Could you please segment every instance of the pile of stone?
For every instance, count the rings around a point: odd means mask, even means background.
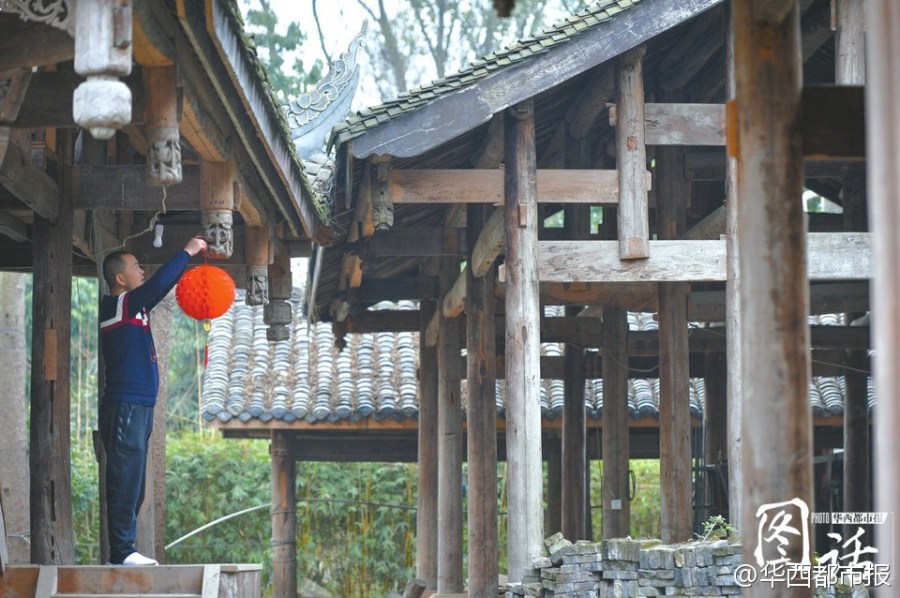
[[[586,541],[569,542],[560,534],[555,534],[544,541],[550,556],[536,559],[531,570],[526,572],[521,583],[510,584],[506,587],[505,598],[621,598],[667,596],[724,596],[740,594],[741,588],[735,583],[734,570],[741,562],[741,544],[731,544],[726,540],[694,542],[676,545],[663,545],[657,540],[610,539],[597,543]]]

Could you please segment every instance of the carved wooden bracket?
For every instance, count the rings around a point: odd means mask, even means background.
[[[229,164],[224,162],[214,162],[202,161],[200,171],[200,194],[201,222],[208,247],[207,255],[210,257],[227,259],[232,256],[234,244],[233,217],[234,197],[233,172]]]
[[[148,103],[146,117],[146,124],[148,145],[147,160],[147,180],[149,185],[172,185],[182,181],[182,171],[180,137],[178,122],[176,74],[174,65],[163,67],[150,67],[143,69],[144,85],[148,95]]]
[[[246,263],[248,267],[246,290],[246,304],[251,305],[266,305],[269,301],[269,283],[268,266],[271,261],[271,246],[269,232],[266,227],[246,227]]]

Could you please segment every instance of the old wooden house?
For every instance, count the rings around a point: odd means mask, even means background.
[[[888,378],[898,365],[895,248],[898,108],[898,9],[887,1],[603,0],[537,36],[478,60],[463,70],[355,115],[334,129],[334,239],[314,252],[305,296],[310,322],[297,314],[292,347],[259,352],[247,348],[253,316],[237,306],[222,330],[221,367],[242,365],[206,398],[205,416],[231,436],[273,436],[273,533],[284,568],[276,573],[277,590],[291,594],[295,462],[308,459],[416,459],[419,463],[417,575],[438,592],[493,596],[497,585],[496,459],[506,459],[509,478],[509,580],[519,581],[543,551],[542,462],[547,459],[551,471],[550,518],[571,539],[585,534],[585,470],[590,458],[604,459],[603,536],[628,535],[627,459],[649,452],[662,460],[662,540],[680,542],[692,534],[692,429],[702,426],[707,464],[719,460],[727,466],[727,509],[738,528],[754,530],[759,506],[796,498],[813,505],[813,455],[840,448],[844,465],[842,508],[846,511],[894,511],[898,498],[890,430],[897,419]],[[463,579],[461,464],[468,454],[468,579]],[[308,360],[312,367],[266,378],[253,375],[290,355]],[[657,379],[650,420],[639,419],[637,380]],[[805,191],[841,206],[837,214],[805,213]],[[628,327],[642,318],[651,313],[652,331]],[[330,323],[338,351],[333,353],[324,323]],[[405,309],[385,309],[385,302],[401,302]],[[593,386],[602,380],[602,408]],[[588,450],[599,435],[600,455]],[[870,421],[879,431],[870,444]]]
[[[213,258],[233,275],[239,287],[251,289],[247,301],[266,301],[272,339],[284,336],[290,317],[290,255],[307,252],[312,239],[324,240],[323,214],[297,156],[284,115],[243,28],[237,3],[231,0],[148,2],[121,0],[65,0],[54,2],[7,0],[0,7],[0,269],[32,272],[34,290],[30,397],[6,396],[5,401],[30,401],[30,556],[24,562],[43,567],[7,566],[6,533],[0,534],[0,595],[9,596],[141,592],[216,595],[221,591],[259,592],[259,567],[150,568],[125,578],[113,568],[80,569],[73,566],[74,554],[70,472],[70,288],[73,274],[95,276],[106,252],[123,247],[137,254],[149,273],[201,230],[207,236]],[[163,558],[162,520],[153,521],[152,508],[142,532],[145,551]],[[159,481],[165,474],[164,456],[150,467]],[[157,430],[164,426],[165,409],[157,409]],[[161,492],[161,485],[149,484],[148,493]]]

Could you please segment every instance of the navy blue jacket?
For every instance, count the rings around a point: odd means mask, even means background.
[[[137,404],[151,407],[155,405],[159,386],[159,378],[156,353],[150,326],[149,311],[164,298],[175,285],[184,271],[191,257],[183,249],[162,265],[154,275],[134,290],[115,296],[106,295],[102,298],[99,313],[101,342],[106,371],[104,399]]]

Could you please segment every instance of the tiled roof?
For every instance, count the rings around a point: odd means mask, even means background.
[[[550,27],[533,37],[520,40],[502,50],[486,55],[453,74],[417,88],[402,93],[396,98],[377,106],[367,108],[350,117],[343,123],[336,126],[332,132],[332,140],[340,143],[360,135],[370,129],[430,102],[441,96],[456,92],[497,71],[514,65],[534,55],[545,53],[551,48],[565,43],[583,31],[609,20],[618,14],[638,4],[641,0],[598,0],[581,12],[573,15]]]
[[[262,307],[246,306],[241,292],[230,311],[214,321],[209,336],[209,362],[203,378],[202,414],[206,420],[226,422],[236,419],[248,424],[280,420],[287,423],[300,420],[312,423],[355,421],[370,418],[376,421],[416,419],[418,413],[417,387],[418,334],[412,332],[347,334],[347,349],[336,352],[330,324],[310,324],[295,306],[292,335],[289,341],[269,343],[266,338]],[[816,377],[810,383],[810,402],[815,416],[840,415],[843,411],[844,377]],[[632,418],[658,417],[659,380],[633,377],[628,384],[629,413]],[[562,380],[542,380],[540,401],[544,418],[550,420],[561,418],[564,392]],[[584,384],[587,417],[601,418],[603,402],[603,380],[591,379]],[[705,399],[703,378],[690,380],[690,405],[692,416],[701,418]],[[629,323],[631,330],[649,330],[657,328],[652,314],[630,313]],[[497,380],[497,413],[502,416],[505,408],[504,381]],[[541,353],[548,356],[562,355],[562,344],[544,342]],[[397,309],[415,309],[414,302],[400,302]],[[821,315],[815,323],[828,325],[828,317]],[[869,385],[869,405],[874,401],[871,379]],[[548,310],[548,317],[563,314]]]

